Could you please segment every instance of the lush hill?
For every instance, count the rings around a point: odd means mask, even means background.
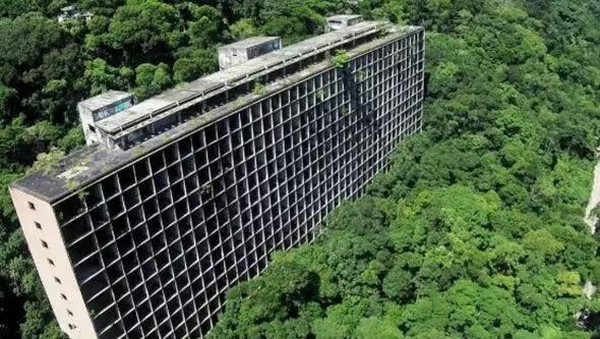
[[[589,193],[600,122],[600,4],[594,1],[531,1],[527,4],[507,1],[436,1],[430,0],[393,8],[410,22],[422,22],[428,29],[427,45],[428,75],[425,132],[399,148],[391,171],[376,178],[366,197],[340,207],[327,220],[325,233],[316,244],[276,255],[272,264],[263,276],[238,286],[228,296],[227,310],[211,337],[217,338],[240,337],[395,338],[399,337],[422,338],[588,338],[599,325],[589,320],[578,326],[577,313],[600,311],[600,302],[583,298],[582,288],[585,281],[600,282],[600,263],[596,256],[598,243],[582,219]],[[389,11],[394,2],[382,4],[381,11]]]
[[[376,179],[367,197],[338,209],[327,223],[327,231],[318,243],[278,256],[263,277],[241,285],[230,294],[228,309],[213,337],[250,336],[394,337],[398,335],[432,337],[452,336],[483,337],[588,336],[595,324],[580,329],[572,316],[579,311],[600,309],[598,302],[581,298],[581,285],[585,280],[600,281],[600,264],[596,259],[597,241],[589,234],[581,219],[590,184],[600,119],[600,4],[595,0],[535,0],[363,0],[354,5],[338,0],[160,1],[156,0],[79,0],[79,9],[95,13],[90,23],[71,21],[61,25],[55,20],[67,0],[0,0],[0,251],[0,338],[52,338],[60,336],[15,218],[5,186],[24,174],[38,154],[55,148],[67,152],[82,145],[82,132],[77,126],[76,101],[106,89],[131,90],[143,99],[181,81],[193,79],[216,69],[215,47],[219,44],[257,34],[282,35],[288,44],[320,31],[324,15],[351,10],[372,18],[421,24],[428,28],[426,132],[399,149],[392,172]]]

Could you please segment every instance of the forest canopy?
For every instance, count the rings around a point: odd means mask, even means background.
[[[376,178],[363,198],[340,206],[326,221],[323,233],[314,244],[274,255],[270,268],[260,277],[239,285],[229,293],[227,307],[211,337],[426,338],[460,337],[487,338],[586,338],[600,328],[594,316],[600,309],[599,299],[582,296],[584,282],[600,283],[600,263],[596,256],[598,242],[582,219],[590,188],[600,125],[600,3],[593,0],[515,0],[511,1],[415,0],[235,0],[229,1],[79,0],[78,8],[94,14],[90,21],[72,20],[60,23],[55,19],[68,0],[0,0],[0,229],[0,338],[57,338],[62,337],[31,261],[6,188],[25,173],[41,153],[70,152],[84,143],[75,108],[78,101],[108,89],[133,91],[141,100],[179,83],[217,70],[216,49],[219,45],[254,35],[281,35],[287,45],[322,31],[325,16],[349,11],[369,18],[424,26],[427,32],[425,130],[398,148],[390,171]]]
[[[405,22],[420,23],[427,28],[427,99],[424,112],[425,132],[405,142],[396,152],[391,171],[376,178],[363,198],[344,204],[326,219],[322,234],[314,244],[276,255],[264,275],[239,285],[228,293],[226,311],[211,334],[211,338],[306,338],[588,338],[599,329],[597,317],[600,305],[597,297],[585,298],[583,288],[585,282],[599,284],[598,242],[582,219],[589,194],[600,123],[600,29],[600,7],[597,2],[539,1],[518,2],[474,1],[397,1],[380,4],[371,10]]]

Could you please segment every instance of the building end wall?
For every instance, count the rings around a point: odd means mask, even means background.
[[[91,111],[79,103],[78,106],[78,110],[81,124],[84,134],[87,145],[91,145],[98,142],[98,138],[96,134],[97,132],[95,128],[95,123],[93,119],[93,115]]]
[[[71,338],[92,339],[97,338],[93,324],[86,308],[60,232],[58,222],[53,208],[50,204],[16,188],[10,188],[10,192],[16,212],[28,245],[29,250],[53,310],[61,329]]]

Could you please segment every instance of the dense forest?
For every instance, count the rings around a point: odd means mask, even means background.
[[[591,183],[600,126],[600,2],[593,0],[367,0],[351,2],[340,0],[244,0],[187,1],[167,0],[78,0],[79,11],[94,13],[89,22],[78,20],[56,21],[62,7],[72,4],[66,0],[0,0],[0,281],[0,338],[56,338],[61,337],[29,255],[8,196],[7,185],[22,176],[40,154],[56,149],[67,153],[83,144],[75,108],[77,101],[107,89],[133,90],[140,100],[182,81],[187,81],[217,69],[215,48],[221,44],[257,34],[281,35],[287,45],[322,30],[325,15],[346,12],[362,13],[365,18],[424,25],[427,31],[427,88],[424,133],[399,147],[391,171],[375,179],[364,198],[343,205],[328,218],[322,236],[312,245],[276,255],[265,275],[232,289],[223,319],[212,333],[213,338],[244,337],[395,338],[399,337],[434,338],[452,337],[485,338],[587,338],[599,328],[600,301],[583,297],[582,286],[587,281],[600,284],[600,261],[596,257],[598,242],[581,218]]]
[[[400,146],[390,172],[376,178],[365,197],[341,206],[327,219],[323,234],[314,244],[274,256],[272,264],[263,276],[240,285],[229,292],[226,312],[211,334],[213,338],[514,338],[589,338],[598,328],[599,298],[584,298],[582,288],[585,282],[600,283],[600,262],[596,256],[598,242],[582,219],[589,194],[600,123],[600,1],[440,1],[372,2],[386,13],[393,9],[400,20],[424,24],[428,30],[427,43],[428,78],[425,117],[426,132]]]

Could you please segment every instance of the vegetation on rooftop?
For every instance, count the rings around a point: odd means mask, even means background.
[[[65,157],[65,152],[61,149],[57,148],[53,148],[46,153],[39,153],[35,162],[28,168],[27,173],[35,173],[37,172],[45,174],[50,174],[55,171],[58,167],[60,163]]]

